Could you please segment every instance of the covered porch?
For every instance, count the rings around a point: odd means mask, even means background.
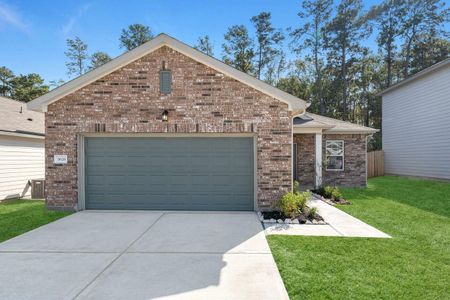
[[[367,157],[367,138],[379,130],[314,114],[307,113],[294,118],[293,125],[293,178],[298,181],[302,190],[313,189],[323,185],[331,185],[347,187],[365,187],[367,182],[367,169],[366,165]]]

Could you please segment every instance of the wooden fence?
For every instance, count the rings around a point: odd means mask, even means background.
[[[370,177],[375,177],[384,175],[384,152],[381,150],[377,151],[367,152],[367,175],[370,179]]]

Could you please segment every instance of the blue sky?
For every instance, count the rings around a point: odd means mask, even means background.
[[[189,44],[194,44],[199,36],[208,34],[214,42],[215,57],[221,57],[221,46],[224,34],[229,26],[235,24],[244,24],[250,26],[250,17],[262,11],[271,11],[274,26],[285,29],[290,26],[298,26],[300,20],[296,15],[300,8],[300,1],[278,0],[252,0],[202,1],[154,0],[140,1],[132,0],[42,1],[0,0],[0,66],[5,66],[17,73],[40,73],[46,81],[61,79],[67,80],[64,51],[66,50],[66,39],[78,36],[87,43],[89,52],[104,51],[115,57],[124,51],[119,48],[118,38],[122,29],[133,23],[141,23],[150,26],[154,34],[164,32]],[[379,1],[365,0],[366,7]]]

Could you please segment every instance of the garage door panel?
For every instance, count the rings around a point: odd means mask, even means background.
[[[168,210],[253,210],[254,189],[253,138],[215,138],[196,137],[176,138],[105,138],[86,138],[85,152],[86,192],[86,209],[145,209]]]

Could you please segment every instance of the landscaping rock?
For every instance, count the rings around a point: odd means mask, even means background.
[[[277,221],[274,219],[272,218],[268,220],[270,221],[268,222],[272,223],[276,223]]]
[[[299,223],[301,224],[305,224],[307,222],[307,218],[303,215],[300,215],[298,218]]]
[[[292,222],[294,224],[300,224],[299,220],[297,219],[293,219]]]
[[[286,224],[291,224],[292,222],[292,220],[288,218],[286,218],[284,222]]]
[[[313,223],[309,220],[306,220],[306,224],[308,224],[308,225]]]
[[[283,224],[285,222],[281,219],[279,219],[278,218],[277,223]]]

